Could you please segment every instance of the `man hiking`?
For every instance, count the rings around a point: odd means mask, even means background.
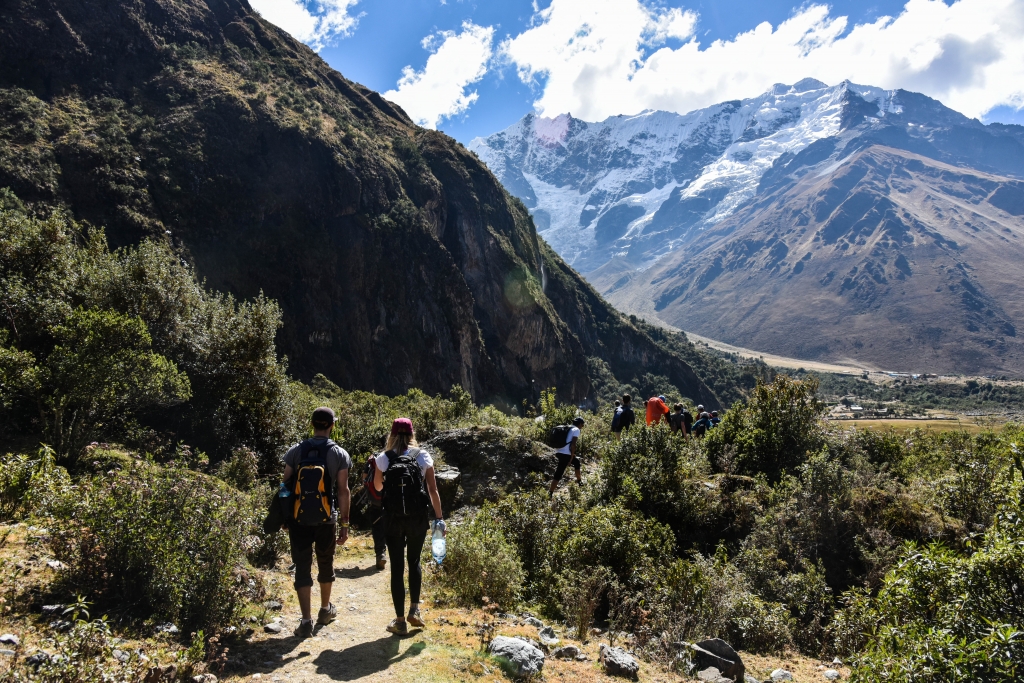
[[[566,469],[571,463],[574,468],[577,484],[582,484],[581,471],[581,463],[577,456],[578,448],[578,441],[581,434],[581,429],[585,423],[582,417],[576,417],[573,421],[571,426],[566,433],[564,446],[555,449],[558,461],[554,476],[549,489],[549,497],[553,495]],[[552,431],[560,433],[558,426]]]
[[[646,422],[648,426],[657,424],[670,412],[663,395],[651,398],[647,401],[646,416]]]
[[[344,545],[349,536],[350,492],[348,482],[351,459],[348,453],[329,438],[335,421],[335,413],[328,407],[320,407],[313,411],[311,422],[314,433],[312,437],[291,448],[284,457],[285,470],[283,475],[282,492],[289,491],[294,499],[292,518],[288,524],[292,560],[295,566],[294,584],[303,617],[293,634],[300,638],[308,638],[314,633],[311,612],[312,564],[315,551],[320,589],[321,605],[317,618],[317,624],[327,625],[337,617],[337,608],[329,601],[335,574],[333,562],[337,542]]]
[[[621,401],[621,405],[616,406],[612,421],[611,430],[616,440],[621,439],[621,432],[630,428],[635,422],[635,414],[631,406],[631,396],[628,394],[623,394]]]
[[[721,421],[718,411],[712,411],[710,417],[710,423],[712,428],[718,425]]]
[[[711,416],[706,412],[702,412],[699,419],[694,423],[693,428],[694,435],[699,438],[704,436],[707,430],[712,427]]]
[[[673,406],[674,412],[668,416],[668,422],[674,435],[680,432],[685,436],[686,434],[683,421],[683,403],[678,403]]]
[[[377,570],[384,570],[387,562],[386,555],[386,548],[385,527],[383,515],[383,497],[382,492],[376,490],[374,483],[376,472],[376,454],[371,454],[365,467],[364,478],[364,496],[366,503],[365,513],[371,518],[371,529]]]
[[[686,406],[684,406],[682,414],[682,421],[685,435],[687,439],[693,439],[693,430],[694,418]]]

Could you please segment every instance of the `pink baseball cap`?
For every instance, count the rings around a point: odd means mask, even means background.
[[[391,435],[404,434],[413,434],[414,432],[412,423],[409,418],[399,418],[394,420],[391,429]]]

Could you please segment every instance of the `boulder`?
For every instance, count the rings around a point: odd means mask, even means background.
[[[217,676],[211,673],[204,673],[192,677],[193,683],[218,683]]]
[[[30,666],[36,668],[50,661],[50,655],[43,651],[39,651],[25,658],[25,663]]]
[[[685,645],[689,648],[695,666],[698,671],[713,667],[718,669],[722,677],[733,681],[740,682],[744,681],[745,667],[738,653],[724,640],[716,638]]]
[[[538,648],[522,639],[503,636],[498,636],[493,639],[488,647],[489,653],[494,656],[505,658],[515,666],[519,676],[530,676],[538,674],[542,671],[545,659],[544,653]]]
[[[829,668],[831,669],[827,669],[822,673],[826,680],[833,681],[837,681],[840,677],[840,673],[838,670]]]
[[[633,679],[637,678],[639,670],[639,663],[630,655],[621,648],[615,647],[610,647],[601,645],[600,660],[605,670],[609,675],[623,677]]]
[[[531,616],[527,616],[523,621],[524,624],[535,627],[539,629],[545,628],[543,622],[536,618]]]
[[[792,673],[784,669],[779,668],[771,672],[770,676],[771,680],[775,683],[779,683],[781,681],[793,681],[794,679]]]
[[[461,480],[461,471],[451,466],[446,469],[435,473],[437,488],[443,510],[452,510],[456,508],[458,499],[459,487]]]
[[[731,679],[726,678],[722,676],[720,670],[715,667],[709,667],[697,673],[698,679],[707,683],[731,683]]]
[[[17,646],[20,644],[20,640],[18,636],[14,634],[7,633],[7,634],[0,635],[0,644],[12,646]]]
[[[573,645],[568,645],[557,648],[552,654],[555,658],[568,660],[575,659],[580,655],[580,651],[578,647]]]
[[[279,622],[275,621],[267,624],[264,627],[264,631],[271,634],[280,634],[283,630],[283,625]]]
[[[744,682],[747,683],[760,683],[762,682],[758,679],[748,674],[744,674]]]
[[[547,626],[539,630],[539,638],[542,643],[547,646],[552,646],[557,645],[560,641],[551,626]]]

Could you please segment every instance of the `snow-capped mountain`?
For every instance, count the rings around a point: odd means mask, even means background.
[[[808,79],[791,86],[779,85],[753,99],[723,103],[683,115],[651,111],[590,124],[565,115],[549,119],[527,116],[507,130],[473,142],[471,146],[510,190],[528,205],[544,238],[619,309],[734,344],[808,360],[855,360],[881,367],[928,371],[1024,375],[1024,305],[1019,297],[1024,241],[1024,126],[983,123],[966,117],[921,94],[842,83],[833,87]]]
[[[813,79],[805,79],[791,86],[779,84],[757,98],[726,102],[682,115],[661,111],[646,111],[634,116],[617,116],[598,123],[586,122],[565,114],[549,119],[529,114],[505,131],[471,141],[470,146],[513,194],[519,196],[529,208],[542,235],[570,264],[583,273],[593,271],[614,256],[626,257],[632,267],[644,268],[669,250],[685,244],[693,234],[725,218],[756,193],[761,177],[784,154],[796,154],[820,139],[838,134],[864,102],[872,104],[876,117],[901,111],[894,92],[847,82],[832,87]],[[851,94],[857,101],[851,108]]]

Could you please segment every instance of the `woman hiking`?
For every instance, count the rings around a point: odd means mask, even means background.
[[[424,627],[419,607],[422,578],[420,556],[429,526],[428,509],[432,507],[437,526],[446,534],[431,454],[417,447],[412,422],[407,418],[398,418],[393,422],[385,450],[376,457],[376,471],[374,475],[374,487],[383,493],[383,518],[386,544],[391,563],[391,590],[396,617],[387,627],[387,631],[400,635],[407,635],[410,624],[415,627]],[[403,575],[406,557],[409,564],[409,590],[411,602],[408,614],[404,613],[405,591]]]

